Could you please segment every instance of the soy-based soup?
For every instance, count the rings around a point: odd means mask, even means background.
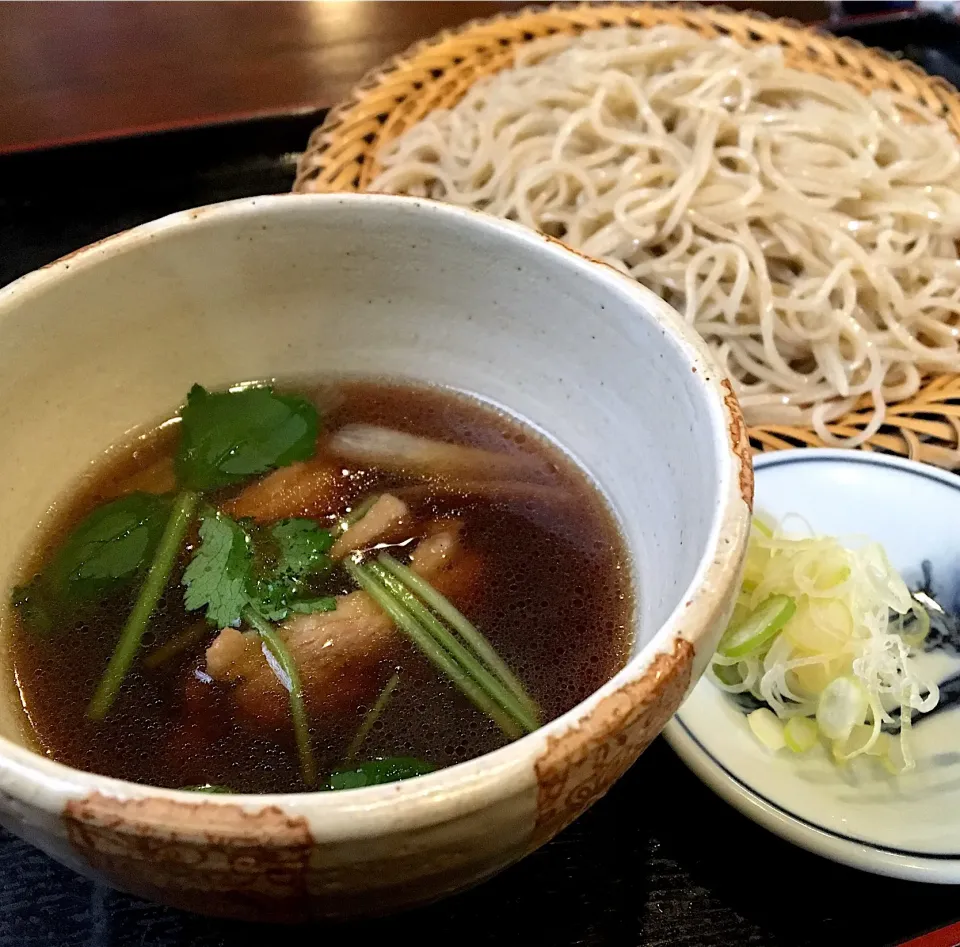
[[[442,390],[370,381],[294,388],[250,388],[212,394],[196,386],[178,418],[112,453],[52,514],[14,592],[9,653],[25,713],[40,752],[81,769],[157,786],[256,793],[348,788],[412,776],[469,759],[503,746],[573,707],[616,673],[628,655],[633,602],[624,546],[611,516],[585,475],[533,432],[479,402]]]

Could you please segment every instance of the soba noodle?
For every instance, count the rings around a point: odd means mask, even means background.
[[[647,30],[618,28],[547,40],[519,52],[514,67],[475,85],[455,108],[431,114],[400,137],[382,156],[382,170],[372,189],[429,196],[482,209],[547,232],[633,276],[672,303],[711,344],[719,361],[735,381],[749,423],[811,423],[827,444],[859,444],[881,426],[886,403],[913,395],[925,370],[960,370],[960,265],[955,241],[960,233],[960,147],[943,122],[916,104],[787,68],[779,47],[745,48],[728,39],[704,39],[689,31],[660,27]],[[867,393],[876,409],[863,434],[842,441],[825,427]]]

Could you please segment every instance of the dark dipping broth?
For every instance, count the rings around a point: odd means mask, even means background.
[[[268,571],[277,565],[278,548],[270,533],[275,520],[306,517],[336,535],[344,520],[386,493],[401,499],[410,512],[352,559],[373,564],[384,550],[403,563],[428,539],[445,556],[430,580],[482,633],[538,706],[541,725],[585,699],[623,666],[629,653],[633,600],[624,545],[608,509],[583,473],[532,431],[486,406],[443,389],[353,381],[334,384],[277,388],[278,394],[300,397],[319,408],[319,437],[310,437],[310,460],[241,479],[239,483],[203,490],[166,584],[134,657],[102,719],[91,719],[90,703],[144,582],[153,545],[132,576],[82,601],[48,588],[61,549],[82,520],[105,503],[135,491],[173,496],[177,488],[174,462],[186,423],[168,424],[118,450],[57,507],[16,591],[10,654],[22,703],[40,751],[59,761],[88,771],[166,788],[219,787],[246,793],[294,792],[386,782],[468,760],[506,745],[513,738],[476,706],[375,606],[377,618],[325,625],[352,605],[285,619],[337,640],[325,650],[315,642],[309,660],[282,619],[272,622],[299,669],[316,780],[304,773],[304,748],[296,743],[292,703],[265,658],[258,634],[243,622],[244,661],[261,662],[256,674],[229,679],[208,667],[207,650],[221,632],[199,610],[187,611],[184,599],[184,570],[200,548],[199,517],[215,508],[230,513],[253,537],[252,569]],[[494,476],[486,463],[473,474],[444,467],[432,472],[347,458],[330,446],[345,425],[376,426],[521,460],[509,476]],[[297,595],[309,602],[357,592],[357,581],[336,561],[301,579]],[[374,646],[361,633],[355,654],[351,637],[369,620],[379,627]],[[182,650],[157,664],[150,658],[172,641]],[[166,522],[168,504],[150,542]],[[328,669],[326,651],[340,656]]]

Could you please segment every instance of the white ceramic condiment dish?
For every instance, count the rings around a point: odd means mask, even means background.
[[[747,816],[794,843],[839,862],[870,871],[913,880],[960,884],[960,712],[955,705],[960,693],[960,628],[953,634],[932,634],[929,641],[941,643],[919,658],[925,671],[941,684],[941,708],[912,728],[916,770],[893,778],[874,762],[860,758],[841,770],[832,763],[821,746],[799,757],[786,749],[771,754],[750,734],[743,711],[704,677],[665,730],[666,739],[691,769],[723,798]],[[821,535],[864,535],[883,544],[892,562],[912,589],[929,585],[939,602],[956,615],[960,608],[960,477],[915,462],[869,453],[828,450],[800,450],[765,455],[756,459],[756,509],[778,518],[796,512]]]
[[[135,785],[79,771],[32,752],[19,718],[11,674],[0,674],[0,822],[61,860],[128,890],[194,910],[277,920],[388,910],[437,897],[479,881],[548,840],[606,791],[657,734],[703,669],[732,608],[748,527],[753,484],[749,448],[736,400],[700,340],[665,303],[635,282],[519,225],[433,202],[376,195],[261,197],[183,212],[91,246],[0,291],[0,589],[7,589],[47,507],[103,450],[176,406],[194,381],[212,388],[244,380],[329,372],[404,376],[472,393],[521,417],[563,446],[593,477],[622,523],[639,593],[634,652],[624,669],[586,701],[539,731],[492,754],[415,780],[337,793],[260,796],[207,796]]]

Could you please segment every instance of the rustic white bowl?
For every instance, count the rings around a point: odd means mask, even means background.
[[[517,225],[429,201],[374,195],[258,197],[179,213],[88,247],[16,282],[0,293],[0,588],[6,589],[48,506],[111,445],[176,406],[193,381],[213,387],[241,380],[326,372],[402,375],[471,392],[520,416],[565,448],[595,479],[617,514],[632,557],[639,597],[634,655],[618,675],[583,703],[535,733],[489,755],[416,780],[338,793],[209,797],[136,785],[68,768],[30,750],[11,676],[5,673],[0,708],[0,822],[66,864],[127,890],[178,906],[209,913],[283,920],[386,910],[434,898],[483,879],[552,837],[608,789],[669,719],[705,665],[728,616],[744,550],[752,493],[752,471],[743,424],[735,399],[699,340],[660,299],[622,275]]]

